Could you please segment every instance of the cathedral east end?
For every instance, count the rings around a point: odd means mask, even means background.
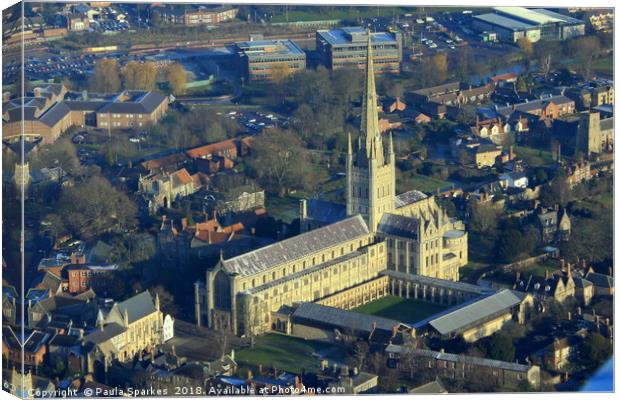
[[[302,200],[301,217],[302,234],[230,259],[221,259],[217,265],[206,273],[206,281],[195,283],[195,311],[198,324],[230,331],[237,335],[253,335],[278,328],[276,315],[301,302],[327,302],[349,309],[388,294],[391,270],[413,276],[419,275],[446,280],[459,281],[459,268],[467,264],[467,235],[462,222],[448,216],[432,197],[416,190],[396,195],[395,178],[395,158],[391,133],[385,143],[379,129],[372,51],[369,34],[364,96],[362,105],[361,134],[355,145],[349,140],[346,169],[347,190],[346,213],[343,206],[320,201],[312,202],[315,207],[333,208],[333,210],[309,210],[306,202]],[[313,215],[343,215],[337,220],[313,220]]]

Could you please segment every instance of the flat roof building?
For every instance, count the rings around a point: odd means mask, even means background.
[[[525,34],[533,43],[539,39],[558,39],[562,40],[578,36],[585,35],[585,22],[581,20],[567,16],[545,9],[530,9],[523,7],[494,7],[495,13],[496,14],[484,14],[484,18],[475,17],[478,21],[483,20],[494,20],[496,25],[497,29],[509,29],[518,26],[518,23],[526,24],[539,29],[540,33],[535,41],[529,34]],[[487,17],[493,15],[501,16],[503,18],[497,18]],[[524,30],[525,33],[532,31]]]
[[[329,30],[317,30],[316,35],[316,50],[325,66],[333,70],[345,68],[352,68],[363,69],[366,64],[366,56],[368,44],[368,31],[361,27],[347,27]],[[381,32],[373,32],[371,36],[372,49],[374,68],[377,73],[392,72],[399,72],[402,58],[402,37],[401,33]]]
[[[480,15],[474,16],[474,27],[481,31],[492,31],[496,33],[499,40],[506,42],[514,42],[523,37],[527,37],[532,43],[537,42],[540,38],[541,33],[539,27],[535,25],[517,20],[497,14],[489,13]]]
[[[235,43],[235,50],[240,61],[242,62],[245,76],[250,80],[270,80],[274,79],[276,74],[287,75],[291,73],[297,72],[306,68],[306,53],[296,44],[290,40],[261,40],[240,41]]]

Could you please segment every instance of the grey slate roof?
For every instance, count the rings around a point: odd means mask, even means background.
[[[441,352],[424,349],[414,349],[413,354],[418,357],[425,357],[439,360],[465,364],[490,368],[496,368],[500,369],[526,373],[530,369],[529,365],[515,363],[485,358],[468,356],[450,353]],[[402,346],[391,344],[386,347],[386,352],[395,353],[399,354],[402,350]]]
[[[573,280],[575,284],[575,287],[582,288],[593,286],[592,282],[583,278],[577,277],[573,277]]]
[[[247,276],[261,272],[281,264],[302,258],[308,255],[350,240],[365,236],[369,233],[368,227],[361,216],[357,215],[346,219],[270,245],[221,262],[223,266],[229,273],[236,273],[243,276]]]
[[[140,319],[156,311],[152,296],[147,290],[120,303],[116,303],[121,315],[124,315],[126,309],[127,311],[130,324],[131,323]]]
[[[378,232],[387,235],[409,238],[417,240],[418,222],[416,218],[409,217],[393,214],[383,214],[378,226]]]
[[[39,120],[47,125],[47,126],[52,127],[55,125],[71,111],[67,105],[63,103],[56,103],[41,116],[40,116]]]
[[[525,295],[522,293],[506,289],[482,299],[452,312],[430,321],[429,324],[442,335],[454,333],[459,333],[480,322],[499,313],[508,312],[510,308],[521,303]]]
[[[543,108],[547,104],[552,102],[557,105],[572,103],[575,101],[563,95],[559,95],[531,101],[523,103],[515,104],[514,106],[516,110],[527,113]],[[504,115],[510,115],[514,111],[511,105],[507,107],[499,108],[498,107],[497,112]]]
[[[609,117],[611,118],[601,119],[600,122],[600,130],[602,131],[613,130],[614,128],[614,117]]]
[[[357,331],[370,333],[374,324],[376,324],[376,328],[381,330],[390,331],[395,327],[402,324],[398,321],[376,316],[363,314],[313,303],[308,303],[304,302],[299,305],[291,317],[307,321],[311,321],[334,326],[344,329],[350,329]]]
[[[406,192],[396,196],[395,201],[395,208],[400,208],[407,205],[411,204],[424,199],[428,197],[425,193],[417,190],[413,190]]]
[[[325,223],[333,223],[342,220],[346,218],[346,205],[340,204],[318,199],[308,199],[307,201],[308,217],[313,220]]]
[[[99,344],[104,342],[122,333],[127,329],[116,323],[112,323],[105,326],[103,330],[99,329],[96,330],[84,337],[84,343],[90,343]]]
[[[613,288],[614,286],[614,278],[610,276],[603,274],[593,272],[589,272],[585,278],[593,284],[598,287]]]
[[[128,93],[134,97],[126,101],[120,101],[110,102],[97,111],[103,113],[132,113],[143,114],[152,112],[167,98],[163,93],[155,91],[143,92],[139,92],[129,91]]]
[[[89,101],[71,100],[67,100],[63,102],[70,110],[83,111],[95,111],[104,106],[107,103],[103,101]]]

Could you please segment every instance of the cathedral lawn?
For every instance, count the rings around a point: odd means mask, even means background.
[[[254,348],[245,348],[241,349],[236,352],[236,360],[241,364],[252,367],[257,367],[261,365],[266,369],[274,367],[281,371],[285,371],[293,373],[301,373],[303,368],[309,372],[316,372],[320,370],[320,359],[318,353],[323,357],[327,357],[330,359],[341,360],[344,356],[339,349],[335,348],[332,344],[306,340],[275,333],[270,333],[256,338]]]
[[[442,189],[452,186],[451,182],[416,173],[414,171],[400,172],[397,168],[396,185],[400,194],[414,189],[428,193],[435,193],[437,189]]]
[[[442,305],[433,304],[411,299],[405,299],[394,296],[387,296],[356,308],[350,311],[371,315],[375,315],[395,320],[406,323],[414,323],[440,312],[448,308]]]

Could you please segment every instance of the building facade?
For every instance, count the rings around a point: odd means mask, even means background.
[[[348,27],[329,30],[317,30],[316,35],[316,46],[317,52],[324,65],[333,70],[348,68],[365,69],[369,33],[362,27]],[[379,32],[370,34],[371,38],[374,67],[377,73],[389,72],[396,73],[400,71],[400,65],[402,58],[402,37],[401,33]]]
[[[290,40],[251,40],[249,41],[239,42],[235,43],[235,49],[237,57],[243,69],[243,73],[246,78],[252,81],[269,80],[275,80],[282,79],[291,74],[306,69],[306,53],[296,44]]]

